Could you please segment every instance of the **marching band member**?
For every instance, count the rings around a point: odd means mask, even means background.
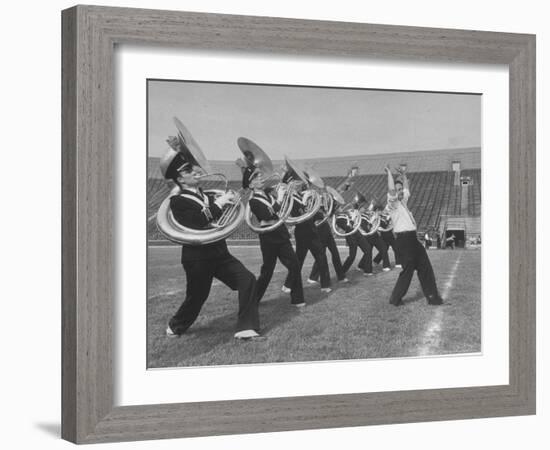
[[[394,181],[390,167],[386,166],[385,170],[387,174],[388,190],[388,209],[394,225],[393,230],[396,236],[395,244],[399,254],[403,268],[399,276],[390,298],[390,303],[396,306],[403,305],[403,298],[407,292],[413,275],[416,270],[424,295],[430,305],[441,305],[443,301],[438,292],[434,272],[425,248],[418,240],[415,220],[407,205],[410,194],[408,180],[404,170],[398,170],[402,179]]]
[[[330,278],[327,260],[317,229],[314,223],[315,219],[311,218],[295,225],[296,254],[298,258],[300,273],[308,251],[310,251],[315,261],[319,267],[320,275],[321,291],[327,293],[331,292],[330,284]],[[301,194],[297,191],[293,197],[293,206],[291,215],[296,216],[303,214],[306,206],[303,202]],[[291,181],[303,181],[301,189],[305,189],[305,178],[300,177],[293,168],[287,166],[287,170],[283,178],[283,183],[287,183]],[[283,292],[290,292],[290,287],[293,281],[289,273],[283,287]]]
[[[186,276],[186,298],[169,322],[166,331],[167,336],[181,336],[193,324],[209,294],[213,280],[216,278],[238,293],[239,304],[235,339],[250,339],[260,337],[258,307],[255,294],[256,280],[253,274],[237,259],[229,253],[225,239],[216,242],[200,245],[182,245],[181,260]],[[204,229],[209,227],[212,222],[221,216],[223,207],[233,201],[234,194],[226,193],[216,198],[203,192],[198,177],[209,166],[200,149],[184,127],[176,122],[180,132],[178,137],[170,137],[167,141],[171,148],[162,159],[160,163],[161,172],[165,178],[171,180],[180,188],[180,192],[173,195],[170,199],[170,209],[175,220],[183,226],[194,229]]]
[[[382,239],[385,243],[388,250],[391,247],[394,253],[395,263],[395,268],[401,268],[400,258],[395,245],[395,237],[392,229],[385,231],[380,231],[380,235]],[[388,210],[387,205],[383,212],[380,216],[380,227],[383,229],[387,229],[391,221]],[[379,264],[382,260],[382,253],[378,252],[378,253],[373,260],[374,264]]]
[[[330,223],[330,219],[335,213],[337,201],[333,196],[334,201],[333,201],[331,211],[324,211],[324,207],[320,207],[322,208],[314,218],[315,221],[324,219],[327,215],[329,219],[322,221],[324,222],[316,227],[325,253],[327,248],[331,255],[332,263],[337,276],[338,281],[344,283],[348,282],[343,267],[339,252],[333,235]],[[319,266],[315,260],[308,281],[310,283],[317,283],[319,278]]]
[[[386,272],[390,270],[390,264],[387,249],[387,247],[376,230],[374,233],[364,236],[368,245],[367,250],[364,254],[358,265],[363,270],[366,275],[373,275],[372,258],[372,254],[373,248],[376,248],[383,261],[383,271]],[[362,211],[361,218],[362,216],[360,228],[365,232],[368,233],[372,230],[372,225],[369,219],[369,213],[375,212],[377,208],[374,201],[366,210]]]
[[[342,270],[346,273],[350,268],[356,258],[358,246],[365,255],[369,250],[369,245],[364,236],[363,236],[358,229],[356,232],[345,237],[349,252],[347,257],[343,264]],[[353,227],[351,219],[349,215],[346,211],[338,211],[336,214],[336,225],[347,233],[351,232]],[[354,209],[358,209],[366,200],[364,196],[361,193],[357,192],[354,197],[353,203],[352,205]],[[358,270],[362,270],[359,267]]]
[[[282,223],[272,231],[259,234],[260,246],[263,260],[257,285],[257,301],[261,300],[271,279],[278,258],[288,271],[288,285],[290,289],[291,304],[298,307],[305,306],[304,295],[300,270],[300,264],[290,241],[290,236],[286,224]],[[269,226],[279,221],[278,213],[284,192],[279,189],[277,199],[272,194],[271,189],[266,189],[266,181],[263,174],[251,167],[246,167],[243,173],[243,188],[249,187],[254,191],[249,201],[250,209],[262,226]]]

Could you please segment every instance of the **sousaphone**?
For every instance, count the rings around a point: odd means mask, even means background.
[[[225,206],[221,216],[215,221],[210,224],[208,228],[196,229],[186,227],[176,221],[170,208],[170,198],[181,193],[180,187],[175,187],[161,204],[156,216],[157,226],[160,232],[169,240],[178,244],[187,245],[204,245],[222,240],[234,233],[244,219],[245,208],[237,192],[233,203]],[[212,173],[212,169],[202,150],[189,131],[178,118],[174,116],[173,120],[178,132],[177,136],[178,144],[177,149],[182,153],[185,160],[190,162],[194,165],[200,166],[206,173],[196,178],[213,177],[223,178],[225,184],[225,189],[215,189],[205,190],[206,194],[219,196],[228,191],[228,183],[226,177],[220,173]]]
[[[352,200],[346,204],[340,206],[337,213],[333,215],[332,222],[332,227],[335,234],[341,237],[349,236],[360,230],[362,218],[361,213],[359,209],[362,203],[366,201],[365,197],[360,192],[356,192]],[[343,216],[351,222],[351,230],[347,231],[340,229],[337,223],[337,219]]]
[[[341,195],[333,188],[329,186],[326,186],[319,174],[312,168],[306,168],[304,171],[310,184],[318,189],[321,197],[321,206],[319,209],[323,208],[323,217],[315,221],[315,225],[319,226],[326,222],[330,216],[333,210],[334,201],[342,205],[346,202]]]
[[[249,139],[244,137],[239,137],[236,143],[243,154],[245,167],[254,167],[258,174],[264,178],[264,188],[273,188],[277,190],[282,188],[280,181],[281,176],[274,172],[272,161],[266,153],[255,143]],[[277,215],[279,219],[268,225],[259,224],[251,210],[249,200],[246,204],[244,217],[247,224],[253,231],[260,234],[272,231],[281,226],[290,214],[293,206],[292,190],[286,189]]]
[[[374,206],[372,201],[368,208],[361,209],[361,221],[367,223],[369,228],[370,229],[366,230],[362,227],[359,228],[359,230],[362,235],[367,237],[375,234],[378,230],[380,223],[380,216],[378,211],[374,210],[373,206]]]
[[[311,187],[314,186],[320,188],[324,186],[322,180],[314,178],[313,179],[309,179],[307,174],[299,165],[292,161],[285,155],[286,172],[285,177],[290,176],[294,180],[289,183],[295,191],[300,186],[304,185],[308,188],[300,192],[296,191],[294,195],[299,195],[304,206],[303,212],[297,216],[289,216],[285,222],[290,225],[296,225],[304,222],[314,217],[321,207],[321,194],[315,189]]]
[[[378,213],[380,217],[380,223],[379,221],[378,231],[384,232],[391,231],[393,228],[393,222],[389,213],[387,209],[384,209]]]

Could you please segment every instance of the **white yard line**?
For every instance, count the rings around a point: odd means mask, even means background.
[[[422,340],[422,344],[417,355],[422,356],[433,354],[433,350],[439,349],[441,334],[441,324],[443,313],[443,308],[435,306],[436,309],[434,315],[425,332]],[[441,297],[446,301],[449,293],[452,289],[457,270],[461,259],[462,253],[460,253],[451,270],[450,276],[444,286],[442,291],[440,293]]]
[[[182,292],[185,294],[185,289],[183,288],[178,288],[180,289],[170,290],[164,291],[156,294],[148,298],[147,300],[150,300],[163,297],[173,295]]]

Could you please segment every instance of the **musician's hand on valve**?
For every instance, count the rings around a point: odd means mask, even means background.
[[[285,189],[278,189],[277,192],[277,202],[280,203],[283,201],[285,194]]]
[[[231,191],[229,191],[220,195],[216,200],[216,204],[218,204],[218,206],[222,207],[228,204],[232,204],[234,202],[235,198],[235,193]]]

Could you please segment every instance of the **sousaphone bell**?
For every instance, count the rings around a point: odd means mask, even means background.
[[[157,228],[169,240],[178,244],[187,245],[202,245],[212,243],[226,238],[235,232],[244,218],[245,209],[237,193],[233,203],[225,206],[221,216],[210,224],[208,228],[200,229],[195,229],[184,226],[174,219],[170,206],[170,198],[175,195],[179,195],[181,188],[175,187],[161,204],[156,215]],[[215,189],[206,190],[205,193],[219,196],[228,191],[228,183],[226,177],[220,173],[212,173],[212,169],[202,150],[189,131],[178,118],[174,116],[173,120],[178,132],[176,137],[168,141],[171,148],[160,163],[161,172],[166,176],[166,170],[176,155],[172,153],[180,153],[181,159],[192,165],[200,166],[206,173],[195,178],[214,177],[222,178],[225,182],[225,190]]]
[[[237,144],[244,157],[244,169],[249,168],[255,172],[264,179],[263,189],[272,188],[277,189],[281,188],[280,175],[274,172],[272,161],[269,157],[258,145],[248,138],[242,137],[238,137]],[[290,214],[293,206],[292,190],[286,189],[277,214],[279,219],[268,225],[263,225],[257,221],[251,210],[249,201],[245,203],[245,221],[252,231],[260,234],[272,231],[281,226]]]
[[[290,225],[296,225],[304,222],[314,217],[321,207],[321,195],[317,190],[312,188],[312,185],[320,189],[324,186],[322,179],[313,177],[309,178],[307,174],[299,165],[292,161],[285,155],[286,172],[283,178],[283,181],[287,180],[296,192],[293,194],[300,196],[301,201],[304,205],[302,213],[297,216],[290,215],[285,222]],[[300,192],[297,190],[298,186],[303,186],[304,185],[308,188]]]
[[[330,186],[326,185],[318,173],[312,168],[306,168],[304,171],[308,179],[309,183],[319,189],[320,191],[321,200],[322,218],[315,221],[315,225],[319,226],[326,222],[332,214],[333,210],[334,202],[335,201],[341,205],[345,204],[345,200],[337,190]]]

